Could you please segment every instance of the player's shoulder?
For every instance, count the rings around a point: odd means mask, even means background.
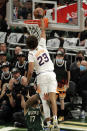
[[[31,50],[33,51],[29,51],[29,55],[33,56],[35,54],[35,50]]]

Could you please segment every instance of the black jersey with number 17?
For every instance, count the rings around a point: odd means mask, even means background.
[[[27,125],[27,127],[30,131],[30,129],[35,129],[39,131],[42,130],[42,124],[41,115],[40,108],[38,107],[29,107],[28,111],[25,116],[25,120]]]

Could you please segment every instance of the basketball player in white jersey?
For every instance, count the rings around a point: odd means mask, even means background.
[[[54,67],[54,66],[51,60],[48,52],[46,48],[46,39],[45,28],[43,18],[40,19],[41,23],[41,37],[39,42],[38,44],[38,39],[34,36],[29,36],[26,43],[27,43],[27,45],[30,51],[29,50],[28,58],[29,64],[28,69],[28,73],[27,78],[29,83],[30,80],[34,69],[35,69],[37,74],[37,84],[39,85],[40,89],[41,93],[40,91],[40,96],[42,101],[43,107],[45,118],[47,120],[47,124],[50,128],[50,108],[47,102],[44,98],[44,94],[48,94],[50,103],[51,103],[52,112],[53,116],[53,125],[56,126],[57,126],[57,112],[56,95],[56,91],[57,85],[56,76],[54,72],[53,73]]]

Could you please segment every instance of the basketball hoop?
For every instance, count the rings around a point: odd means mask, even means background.
[[[39,25],[40,20],[25,20],[24,23],[30,35],[35,35],[37,38],[39,42],[41,31]]]
[[[40,27],[41,23],[39,19],[37,20],[25,20],[24,23],[26,26],[30,34],[35,35],[38,39],[39,41],[41,32]],[[45,29],[46,28],[48,28],[48,18],[44,18]]]

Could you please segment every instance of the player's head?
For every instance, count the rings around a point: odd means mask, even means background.
[[[33,35],[29,35],[31,36],[28,36],[26,43],[28,48],[31,50],[35,50],[33,49],[37,48],[38,44],[38,39]]]
[[[38,94],[36,94],[32,95],[29,99],[30,100],[29,103],[32,107],[36,107],[39,103],[40,105],[40,98]]]

